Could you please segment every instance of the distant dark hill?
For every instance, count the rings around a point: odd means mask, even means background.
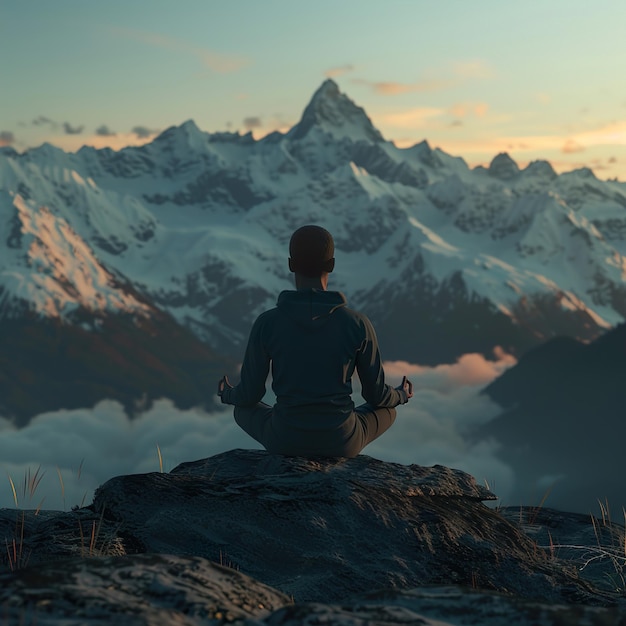
[[[0,416],[12,419],[19,427],[26,425],[32,417],[42,412],[92,406],[102,399],[113,399],[121,402],[130,414],[141,408],[147,408],[153,400],[165,397],[170,399],[181,408],[196,406],[213,407],[216,382],[223,373],[234,370],[234,363],[216,354],[189,331],[165,314],[156,312],[151,318],[109,315],[96,317],[83,313],[83,321],[69,324],[35,315],[25,315],[17,319],[0,319]]]
[[[626,429],[626,324],[622,324],[588,345],[569,338],[553,339],[523,356],[517,365],[506,372],[483,390],[506,411],[475,433],[481,438],[492,437],[501,444],[500,457],[514,467],[520,487],[516,493],[517,498],[539,500],[550,484],[555,483],[547,503],[554,507],[585,512],[597,508],[597,500],[608,498],[615,511],[626,505],[626,486],[624,482]]]

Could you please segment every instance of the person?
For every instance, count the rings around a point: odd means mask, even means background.
[[[218,394],[224,404],[234,405],[234,417],[239,426],[272,453],[295,456],[354,457],[369,443],[384,433],[395,422],[397,405],[406,403],[413,395],[412,384],[405,375],[400,386],[394,388],[386,383],[376,335],[371,322],[365,315],[348,308],[346,298],[341,292],[328,290],[328,278],[335,266],[333,238],[327,230],[315,225],[305,225],[294,232],[289,243],[289,270],[295,274],[296,289],[280,292],[276,307],[261,314],[252,326],[240,374],[240,382],[233,388],[226,375],[218,382]],[[356,368],[360,380],[365,404],[355,407],[351,397],[352,389],[351,379]],[[262,402],[270,366],[276,401],[273,407]]]

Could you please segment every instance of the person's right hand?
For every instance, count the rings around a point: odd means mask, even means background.
[[[407,401],[413,397],[413,386],[412,382],[408,380],[407,376],[404,376],[400,385],[395,389],[402,390],[406,393]]]
[[[224,389],[233,387],[230,383],[227,375],[225,375],[219,380],[218,387],[217,395],[220,397],[222,396]]]

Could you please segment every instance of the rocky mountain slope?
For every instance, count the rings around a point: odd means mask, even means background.
[[[170,345],[175,322],[228,359],[240,360],[252,320],[262,310],[273,305],[278,293],[293,286],[286,264],[288,238],[293,230],[304,223],[320,223],[337,238],[337,268],[330,285],[345,292],[351,304],[369,314],[376,326],[385,358],[430,364],[450,362],[465,352],[490,354],[497,344],[518,355],[557,333],[589,341],[626,317],[626,183],[598,180],[588,168],[557,175],[547,161],[534,162],[522,170],[506,153],[496,156],[488,168],[470,169],[465,162],[423,142],[404,150],[385,140],[366,114],[329,80],[317,90],[298,123],[286,134],[274,133],[257,141],[249,134],[203,132],[191,121],[165,131],[148,145],[115,151],[85,147],[71,155],[47,144],[20,154],[9,148],[0,148],[0,326],[29,314],[98,333],[103,317],[134,319],[141,335],[142,319],[170,320],[154,332]],[[98,369],[111,371],[114,361],[104,360]],[[216,369],[229,369],[216,354]],[[143,393],[138,381],[135,398]]]
[[[216,408],[215,383],[225,372],[236,370],[234,362],[217,354],[169,316],[155,308],[152,316],[136,319],[128,315],[101,315],[94,317],[83,311],[74,320],[85,319],[83,323],[66,324],[55,318],[38,317],[31,313],[0,321],[0,416],[10,419],[18,428],[26,425],[33,416],[60,408],[73,409],[93,406],[106,397],[119,401],[129,415],[149,409],[154,399],[170,398],[180,408],[203,407],[209,410]]]
[[[170,472],[115,477],[100,487],[91,506],[64,513],[0,510],[0,533],[6,537],[7,553],[0,560],[10,570],[0,574],[0,602],[8,624],[28,619],[39,624],[103,623],[154,624],[158,623],[207,624],[234,622],[250,625],[325,623],[340,624],[502,624],[503,616],[519,625],[616,623],[626,615],[622,597],[604,582],[607,574],[617,575],[611,563],[595,564],[598,587],[579,570],[580,554],[561,560],[559,543],[579,543],[584,556],[594,538],[591,521],[545,511],[516,511],[505,516],[481,503],[496,497],[463,472],[442,467],[401,466],[362,456],[352,459],[309,459],[284,457],[257,451],[236,450],[209,458],[182,464]]]

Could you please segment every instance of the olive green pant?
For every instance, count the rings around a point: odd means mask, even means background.
[[[365,446],[380,436],[394,423],[396,416],[396,408],[376,408],[366,404],[356,407],[347,419],[337,427],[331,430],[315,429],[303,429],[279,422],[274,418],[273,407],[261,402],[252,407],[235,407],[234,412],[235,421],[247,433],[266,448],[267,452],[292,456],[356,457]]]

